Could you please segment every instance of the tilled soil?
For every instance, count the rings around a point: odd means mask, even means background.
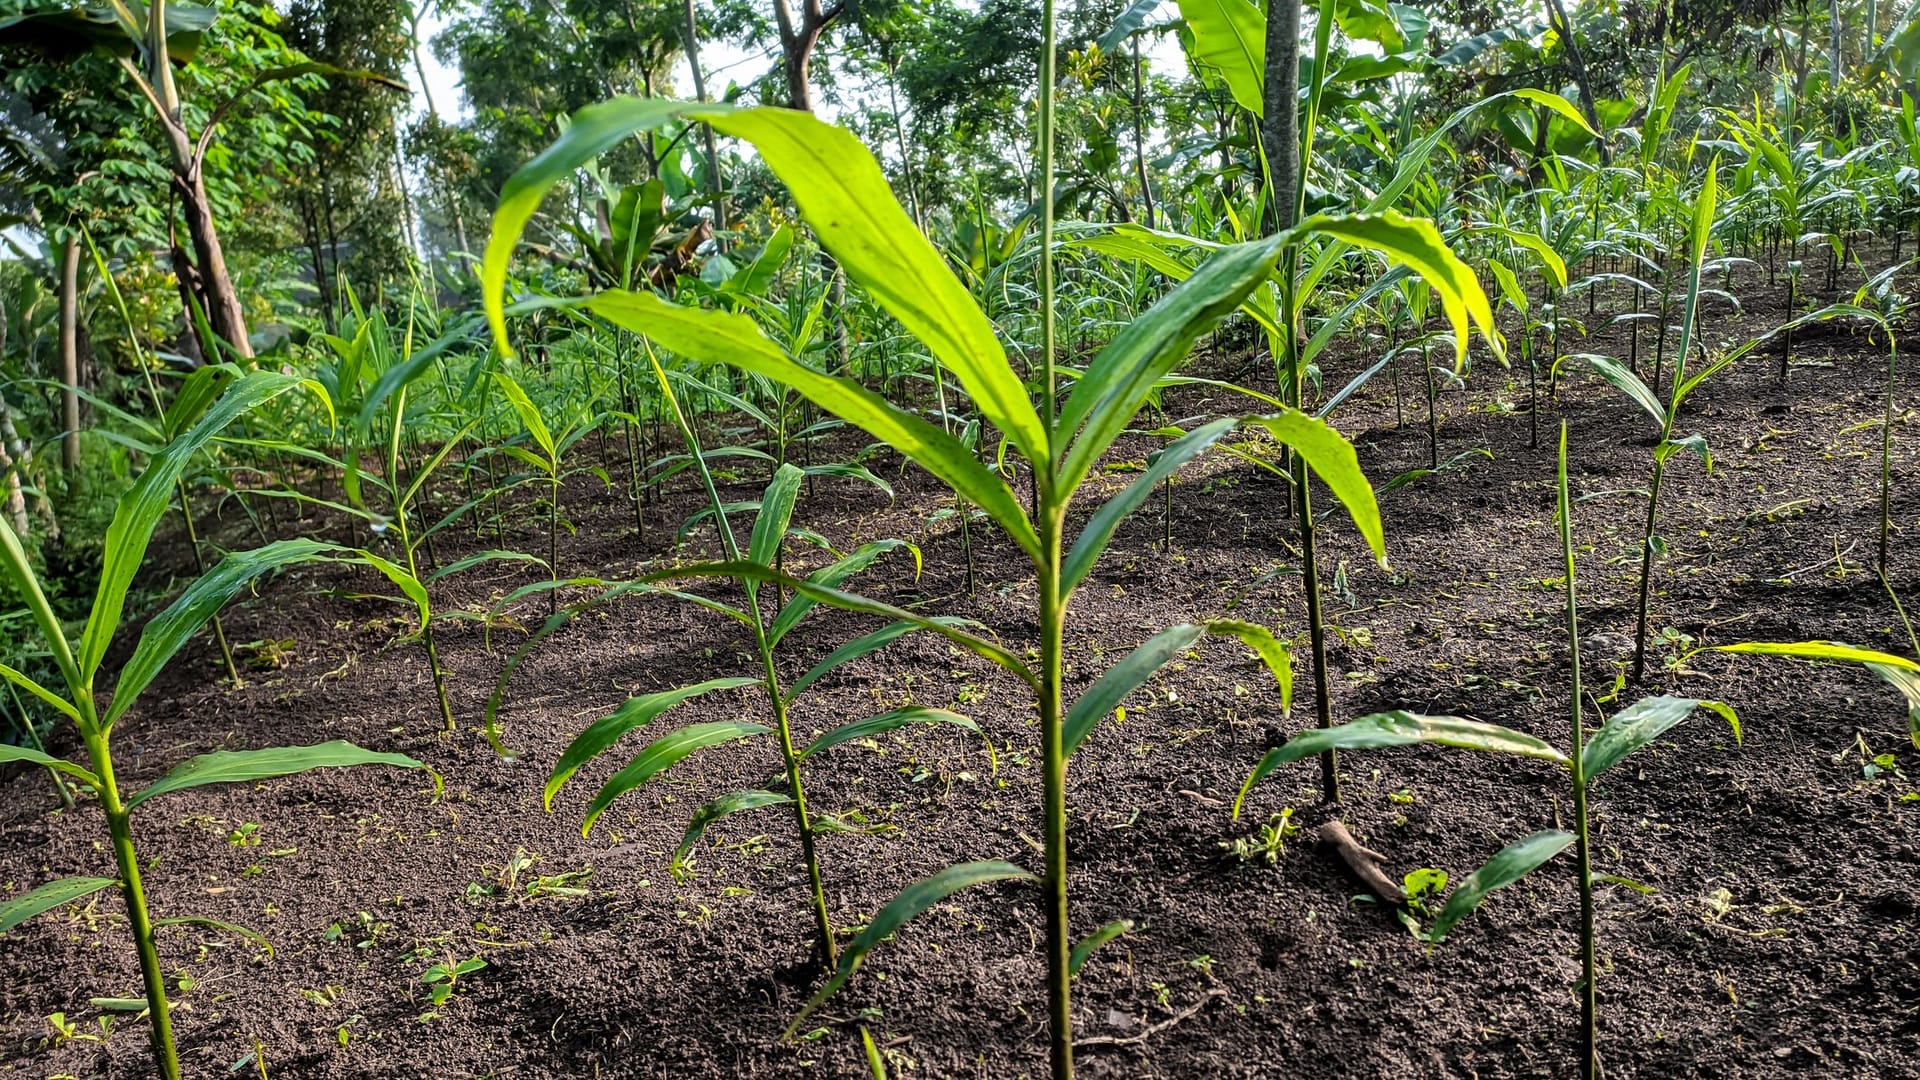
[[[135,789],[193,753],[342,738],[419,757],[446,777],[444,799],[417,772],[342,769],[153,801],[135,818],[157,913],[209,916],[259,930],[275,950],[199,925],[161,931],[188,1074],[209,1077],[866,1077],[858,1025],[863,1022],[899,1077],[1043,1077],[1046,1067],[1040,915],[1032,887],[1005,884],[961,892],[887,942],[795,1042],[778,1037],[817,984],[795,830],[777,809],[720,821],[678,879],[668,858],[696,806],[778,771],[767,739],[709,749],[624,798],[583,838],[586,800],[644,741],[634,734],[541,808],[545,775],[571,736],[633,695],[756,670],[740,628],[671,597],[628,596],[585,615],[540,645],[511,684],[500,718],[518,761],[500,760],[477,732],[501,665],[545,615],[545,600],[519,602],[505,626],[450,619],[439,637],[461,730],[443,735],[421,646],[369,575],[331,566],[288,573],[227,613],[234,642],[277,641],[282,662],[227,690],[206,642],[187,651],[115,733],[123,784]],[[1647,685],[1615,687],[1632,646],[1638,537],[1655,428],[1639,409],[1582,370],[1564,377],[1530,447],[1526,379],[1487,364],[1441,399],[1440,471],[1381,494],[1392,570],[1379,569],[1337,509],[1321,531],[1335,717],[1399,707],[1498,722],[1565,744],[1569,694],[1550,450],[1560,416],[1570,420],[1588,687],[1604,714],[1652,692],[1724,700],[1740,711],[1745,741],[1703,712],[1595,784],[1603,1050],[1612,1077],[1920,1077],[1920,798],[1899,695],[1859,669],[1685,651],[1734,641],[1828,639],[1905,652],[1905,638],[1874,562],[1884,353],[1858,336],[1805,332],[1787,391],[1760,357],[1707,385],[1680,427],[1710,440],[1716,471],[1683,454],[1667,473]],[[1075,982],[1081,1071],[1091,1077],[1573,1076],[1578,904],[1570,855],[1499,894],[1437,947],[1418,940],[1297,835],[1272,863],[1228,850],[1288,806],[1306,827],[1327,819],[1313,761],[1287,767],[1253,791],[1238,823],[1229,806],[1259,754],[1313,719],[1299,577],[1270,571],[1296,565],[1285,490],[1263,470],[1216,452],[1128,522],[1073,604],[1069,634],[1073,691],[1168,624],[1227,614],[1300,635],[1294,715],[1282,716],[1273,678],[1238,644],[1207,643],[1156,677],[1092,734],[1070,765],[1075,933],[1131,918],[1134,930],[1096,953]],[[1018,680],[940,639],[915,634],[818,682],[795,706],[796,739],[909,702],[951,708],[977,719],[997,756],[964,730],[926,724],[833,750],[807,766],[809,801],[863,829],[822,840],[828,899],[839,926],[856,929],[905,884],[952,862],[1000,857],[1037,868],[1039,758],[1035,708]],[[1399,874],[1430,866],[1460,879],[1501,846],[1534,830],[1570,825],[1565,777],[1545,763],[1427,748],[1347,753],[1339,817]],[[91,999],[142,993],[118,897],[105,893],[0,939],[0,1074],[150,1076],[144,1021],[122,1020],[100,1041]],[[885,454],[874,460],[898,494],[822,479],[795,518],[840,548],[895,535],[921,545],[926,571],[896,552],[854,581],[858,589],[922,611],[979,619],[1018,654],[1036,641],[1033,580],[1013,546],[977,525],[971,594],[957,520],[937,485]],[[0,785],[0,888],[13,892],[64,874],[113,875],[101,820],[90,804],[59,814],[44,775],[21,771]],[[629,508],[588,476],[569,487],[565,567],[615,580],[669,555],[673,530],[701,505],[685,474],[635,537]],[[1376,486],[1429,462],[1423,398],[1409,363],[1402,423],[1385,374],[1335,414]],[[1896,425],[1893,590],[1920,608],[1920,430],[1908,405]],[[497,562],[438,584],[440,611],[479,613],[539,572]],[[873,622],[820,610],[781,646],[789,681]],[[770,717],[749,687],[697,697],[654,725]],[[484,959],[437,1009],[420,977],[432,964]],[[1117,492],[1157,442],[1125,438],[1096,486]],[[527,510],[509,544],[544,553],[543,518]],[[438,546],[441,562],[495,542],[464,533]],[[1170,416],[1236,406],[1185,395]],[[80,1028],[60,1041],[45,1018],[58,1011]],[[758,475],[728,486],[728,498],[755,497]],[[1331,363],[1330,389],[1366,365]]]

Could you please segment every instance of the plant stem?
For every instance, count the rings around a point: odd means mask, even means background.
[[[1068,906],[1067,819],[1065,801],[1066,764],[1063,740],[1063,660],[1065,607],[1060,589],[1064,508],[1055,506],[1050,489],[1039,527],[1044,560],[1038,569],[1040,644],[1042,666],[1039,705],[1043,755],[1044,869],[1043,877],[1052,1075],[1053,1080],[1072,1080],[1073,1064],[1069,969],[1071,942]]]
[[[1881,577],[1885,579],[1888,573],[1889,543],[1891,524],[1890,498],[1891,486],[1892,426],[1895,417],[1897,362],[1897,345],[1890,327],[1884,329],[1889,339],[1887,390],[1882,435],[1882,481],[1880,497],[1880,517],[1878,547],[1878,564]]]
[[[1051,1080],[1072,1080],[1074,1069],[1069,967],[1071,940],[1068,906],[1068,866],[1062,690],[1065,607],[1061,574],[1066,499],[1055,491],[1052,461],[1031,462],[1041,551],[1037,574],[1042,671],[1039,703],[1043,761],[1044,867],[1042,882],[1045,908]],[[1043,35],[1038,88],[1038,142],[1041,219],[1039,266],[1041,345],[1044,378],[1042,422],[1051,437],[1056,415],[1056,371],[1057,327],[1053,249],[1055,229],[1054,182],[1055,161],[1054,112],[1057,40],[1056,0],[1043,0]]]
[[[825,967],[832,968],[838,955],[815,845],[815,833],[806,805],[798,757],[793,744],[784,696],[781,690],[755,582],[744,583],[759,653],[766,673],[765,683],[775,720],[812,893],[811,899]],[[709,501],[725,553],[730,561],[739,561],[742,556],[700,445],[649,342],[642,338],[662,392],[662,412],[670,412],[685,442]]]
[[[206,569],[184,480],[177,480],[176,487],[181,503],[182,516],[194,561],[197,575],[204,576]],[[233,688],[238,689],[244,684],[237,670],[220,615],[216,614],[210,620],[221,656]]]
[[[141,969],[150,1021],[150,1040],[158,1073],[163,1080],[180,1080],[182,1075],[172,1028],[164,975],[157,952],[155,930],[147,904],[130,824],[130,813],[119,796],[106,734],[99,731],[90,692],[75,701],[82,710],[82,735],[100,783],[99,793],[113,847],[120,878],[119,882]]]
[[[1582,986],[1580,990],[1581,1008],[1581,1080],[1594,1080],[1598,1076],[1595,917],[1587,797],[1587,784],[1584,766],[1583,693],[1580,661],[1575,556],[1572,542],[1571,503],[1567,468],[1567,425],[1563,420],[1559,447],[1557,480],[1560,526],[1565,572],[1565,606],[1570,655],[1571,702],[1570,707],[1571,739],[1570,761],[1576,829],[1576,853],[1581,901]]]

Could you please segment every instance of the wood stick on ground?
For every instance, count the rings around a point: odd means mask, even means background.
[[[1319,850],[1338,860],[1354,878],[1382,902],[1398,906],[1404,905],[1406,900],[1402,887],[1382,870],[1380,864],[1386,861],[1385,856],[1361,845],[1337,818],[1320,826],[1317,837]]]
[[[1147,1039],[1197,1015],[1213,1001],[1226,996],[1226,990],[1215,987],[1198,1003],[1168,1019],[1147,1027],[1136,1035],[1121,1037],[1104,1036],[1084,1037],[1076,1040],[1075,1046],[1082,1049],[1103,1046],[1118,1046],[1144,1043]]]

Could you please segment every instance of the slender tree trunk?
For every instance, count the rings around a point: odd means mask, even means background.
[[[1144,207],[1144,220],[1148,228],[1156,228],[1154,196],[1144,157],[1144,138],[1143,63],[1136,35],[1133,41],[1133,112],[1136,159],[1135,163]]]
[[[1557,31],[1566,55],[1569,70],[1580,93],[1582,113],[1590,125],[1597,131],[1601,129],[1593,92],[1583,58],[1579,50],[1577,39],[1561,0],[1549,0]],[[1610,164],[1610,148],[1604,138],[1596,141],[1602,164]]]
[[[230,276],[203,178],[196,164],[186,175],[176,171],[173,182],[180,201],[188,232],[195,253],[205,314],[215,333],[243,358],[252,358],[253,353],[243,310]],[[216,363],[227,358],[209,355],[206,361]]]
[[[725,243],[723,235],[728,224],[726,207],[718,164],[716,137],[710,125],[701,124],[707,162],[707,184],[713,208],[716,245],[724,251]],[[698,51],[698,26],[695,0],[686,0],[684,26],[685,48],[697,101],[707,101],[707,93]]]
[[[62,398],[62,466],[69,471],[77,469],[81,462],[79,433],[80,429],[78,319],[78,276],[80,249],[79,237],[76,233],[66,239],[63,249],[59,303]]]

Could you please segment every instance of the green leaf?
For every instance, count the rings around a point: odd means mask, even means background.
[[[1179,0],[1179,8],[1192,34],[1196,62],[1219,72],[1237,104],[1255,116],[1264,116],[1264,97],[1267,18],[1264,10],[1244,0]]]
[[[1120,524],[1183,465],[1197,457],[1239,426],[1241,421],[1224,417],[1202,425],[1165,447],[1147,469],[1121,492],[1104,503],[1090,518],[1065,558],[1062,570],[1062,593],[1069,596],[1091,571]]]
[[[892,623],[878,630],[842,645],[791,684],[785,692],[790,703],[808,686],[841,665],[880,649],[908,633],[923,629],[920,623],[901,621]],[[967,625],[976,625],[969,620],[953,617],[935,617],[934,621],[956,628]]]
[[[926,910],[955,893],[970,886],[1011,879],[1037,881],[1036,876],[1004,860],[987,860],[951,866],[909,885],[876,914],[874,918],[841,953],[834,973],[795,1018],[783,1035],[783,1041],[791,1038],[808,1016],[845,985],[876,946]]]
[[[33,749],[0,742],[0,764],[17,761],[23,761],[47,767],[77,779],[96,791],[100,785],[98,777],[88,770],[80,766]]]
[[[356,554],[356,558],[377,570],[404,593],[406,598],[414,604],[422,632],[426,628],[431,618],[431,611],[429,595],[424,585],[406,568],[362,548]]]
[[[843,743],[895,730],[912,723],[943,723],[961,727],[985,738],[976,723],[968,717],[942,709],[919,706],[909,706],[844,724],[821,735],[799,752],[798,757],[804,759]],[[993,756],[991,742],[987,741],[990,760]]]
[[[786,184],[801,214],[843,269],[957,377],[984,418],[999,428],[1033,463],[1051,461],[1048,436],[1018,376],[1009,365],[993,325],[943,259],[902,208],[877,162],[855,134],[802,112],[767,107],[720,113],[707,107],[695,114],[720,132],[750,141],[768,166]]]
[[[287,391],[304,386],[316,391],[331,411],[331,406],[317,382],[268,371],[254,371],[233,384],[186,433],[175,439],[151,461],[131,488],[121,497],[105,538],[101,577],[81,644],[78,667],[82,681],[92,679],[119,625],[130,585],[142,562],[156,526],[170,504],[178,480],[194,456],[219,433],[247,411]]]
[[[447,577],[489,562],[503,561],[532,563],[544,569],[550,569],[545,558],[530,553],[498,549],[489,549],[470,554],[443,566],[428,576],[422,584],[431,584]]]
[[[1283,715],[1290,714],[1292,683],[1291,651],[1288,645],[1277,638],[1269,627],[1244,621],[1225,619],[1212,619],[1203,624],[1209,633],[1218,636],[1230,636],[1239,640],[1258,655],[1275,678],[1280,695]]]
[[[1273,415],[1250,418],[1245,424],[1263,429],[1278,442],[1294,451],[1311,469],[1343,505],[1378,562],[1384,568],[1387,564],[1383,528],[1374,492],[1361,468],[1353,445],[1323,421],[1295,410]]]
[[[1712,647],[1712,651],[1860,663],[1892,685],[1906,697],[1909,708],[1908,717],[1910,739],[1916,748],[1920,748],[1920,663],[1894,654],[1852,647],[1832,642],[1805,641],[1801,642],[1749,642]]]
[[[270,941],[259,932],[238,924],[206,916],[177,916],[153,920],[155,927],[194,925],[222,931],[251,941],[261,946],[269,958],[273,957],[275,950]]]
[[[1508,93],[1547,108],[1597,139],[1601,137],[1601,133],[1594,128],[1574,105],[1561,95],[1548,91],[1535,88],[1519,88]]]
[[[1180,624],[1161,631],[1105,671],[1074,701],[1063,722],[1063,755],[1070,756],[1099,722],[1112,713],[1124,698],[1164,666],[1193,646],[1205,632],[1205,627],[1192,624]]]
[[[297,564],[325,559],[343,550],[334,545],[305,539],[281,540],[249,551],[231,553],[207,573],[193,582],[173,603],[146,624],[134,652],[121,669],[111,702],[102,723],[110,727],[121,717],[178,651],[238,592],[263,574]]]
[[[31,694],[78,724],[79,712],[73,705],[19,670],[5,664],[0,664],[0,677],[27,691]]]
[[[1256,287],[1268,280],[1284,244],[1295,234],[1288,233],[1265,240],[1221,249],[1141,315],[1127,323],[1089,365],[1062,408],[1056,427],[1057,438],[1079,433],[1055,471],[1061,490],[1074,490],[1139,410],[1159,379],[1186,358],[1195,340],[1241,306]]]
[[[699,841],[708,827],[720,818],[739,812],[775,805],[790,805],[793,800],[787,795],[760,789],[749,789],[730,793],[709,802],[698,809],[691,818],[682,838],[673,855],[673,864],[679,864]]]
[[[1626,366],[1611,357],[1594,354],[1581,354],[1599,375],[1624,393],[1631,400],[1641,407],[1664,429],[1667,421],[1667,411],[1650,388]]]
[[[1069,960],[1069,976],[1077,975],[1094,951],[1134,929],[1134,921],[1127,919],[1117,919],[1108,923],[1072,947]]]
[[[610,291],[595,297],[589,309],[617,325],[649,337],[679,354],[705,363],[725,363],[776,380],[904,454],[989,515],[1029,556],[1038,556],[1040,542],[1021,504],[1002,479],[986,469],[959,440],[926,421],[903,411],[851,380],[827,375],[789,358],[745,315],[683,307],[650,294]]]
[[[1476,326],[1495,354],[1504,360],[1504,353],[1488,299],[1472,270],[1453,253],[1430,220],[1411,218],[1391,209],[1378,212],[1340,215],[1317,215],[1296,226],[1300,231],[1333,237],[1346,243],[1382,253],[1392,265],[1404,265],[1419,275],[1438,294],[1456,340],[1456,367],[1465,360],[1470,329]]]
[[[948,639],[1017,675],[1031,687],[1038,689],[1039,679],[1018,657],[995,643],[962,630],[957,626],[862,596],[798,579],[755,563],[740,561],[688,565],[651,572],[638,580],[649,582],[684,577],[722,577],[779,583],[782,587],[829,606],[888,619],[908,621]]]
[[[10,931],[28,919],[49,910],[67,904],[98,891],[119,884],[115,879],[84,877],[71,877],[52,881],[20,895],[0,900],[0,934]]]
[[[912,551],[915,557],[916,579],[920,569],[920,553],[918,548],[904,540],[886,539],[864,544],[835,562],[808,575],[807,581],[816,586],[836,588],[869,565],[884,553],[903,547]],[[768,632],[769,645],[776,645],[818,602],[806,593],[797,593],[774,618]]]
[[[1906,698],[1909,706],[1908,719],[1910,740],[1916,749],[1920,749],[1920,673],[1904,667],[1869,662],[1866,666],[1900,691]]]
[[[767,565],[774,565],[787,532],[795,502],[805,475],[800,468],[790,463],[783,463],[763,493],[751,536],[748,556],[752,561]]]
[[[722,721],[695,724],[676,730],[651,742],[601,788],[589,805],[581,830],[583,836],[588,835],[600,816],[620,797],[699,750],[738,739],[766,733],[772,730],[762,725],[739,721]]]
[[[1437,943],[1443,940],[1452,927],[1478,907],[1489,893],[1517,881],[1564,850],[1576,840],[1572,833],[1549,830],[1535,833],[1502,849],[1469,876],[1450,896],[1428,931],[1428,939]]]
[[[1117,48],[1140,31],[1149,17],[1161,6],[1164,0],[1134,0],[1116,19],[1114,23],[1097,39],[1096,43],[1102,54],[1112,56]]]
[[[514,248],[546,193],[580,167],[637,131],[659,127],[677,118],[688,104],[667,99],[622,97],[578,110],[556,142],[513,174],[502,189],[482,263],[481,276],[482,299],[497,347],[506,356],[513,355],[505,324],[504,291]]]
[[[4,515],[0,515],[0,576],[0,580],[12,586],[13,593],[26,602],[26,608],[46,643],[72,694],[77,696],[84,693],[87,680],[82,677],[60,621],[47,598],[23,546]],[[69,703],[65,711],[78,722],[77,709]],[[38,695],[45,700],[49,692]]]
[[[1448,716],[1431,716],[1402,711],[1372,714],[1334,727],[1309,729],[1265,754],[1236,797],[1233,814],[1237,818],[1247,791],[1281,765],[1333,750],[1381,748],[1425,744],[1514,755],[1549,761],[1564,765],[1571,763],[1565,754],[1541,739],[1497,725]]]
[[[1484,226],[1484,230],[1500,235],[1530,251],[1541,265],[1543,276],[1556,290],[1563,291],[1568,288],[1568,271],[1564,261],[1558,252],[1539,235],[1504,226]],[[1515,304],[1521,311],[1525,312],[1525,304]]]
[[[555,441],[539,411],[520,384],[504,371],[493,371],[491,375],[494,381],[520,418],[530,435],[545,453],[548,460],[543,467],[551,470],[558,458]]]
[[[1633,752],[1649,743],[1702,707],[1710,708],[1731,720],[1737,740],[1741,734],[1736,715],[1724,703],[1665,696],[1657,696],[1643,699],[1613,715],[1592,738],[1582,754],[1583,774],[1589,781]]]
[[[291,775],[326,768],[378,765],[427,770],[434,778],[436,790],[440,787],[440,776],[421,762],[401,754],[372,752],[348,742],[337,740],[315,745],[243,751],[216,751],[192,758],[173,769],[152,785],[131,797],[126,804],[128,811],[155,796],[215,784],[242,783]]]
[[[555,795],[584,764],[603,753],[627,733],[647,725],[664,712],[694,697],[718,690],[734,689],[761,684],[761,680],[741,677],[724,677],[674,689],[630,698],[612,713],[595,721],[569,743],[554,766],[543,791],[543,805],[550,812]]]

